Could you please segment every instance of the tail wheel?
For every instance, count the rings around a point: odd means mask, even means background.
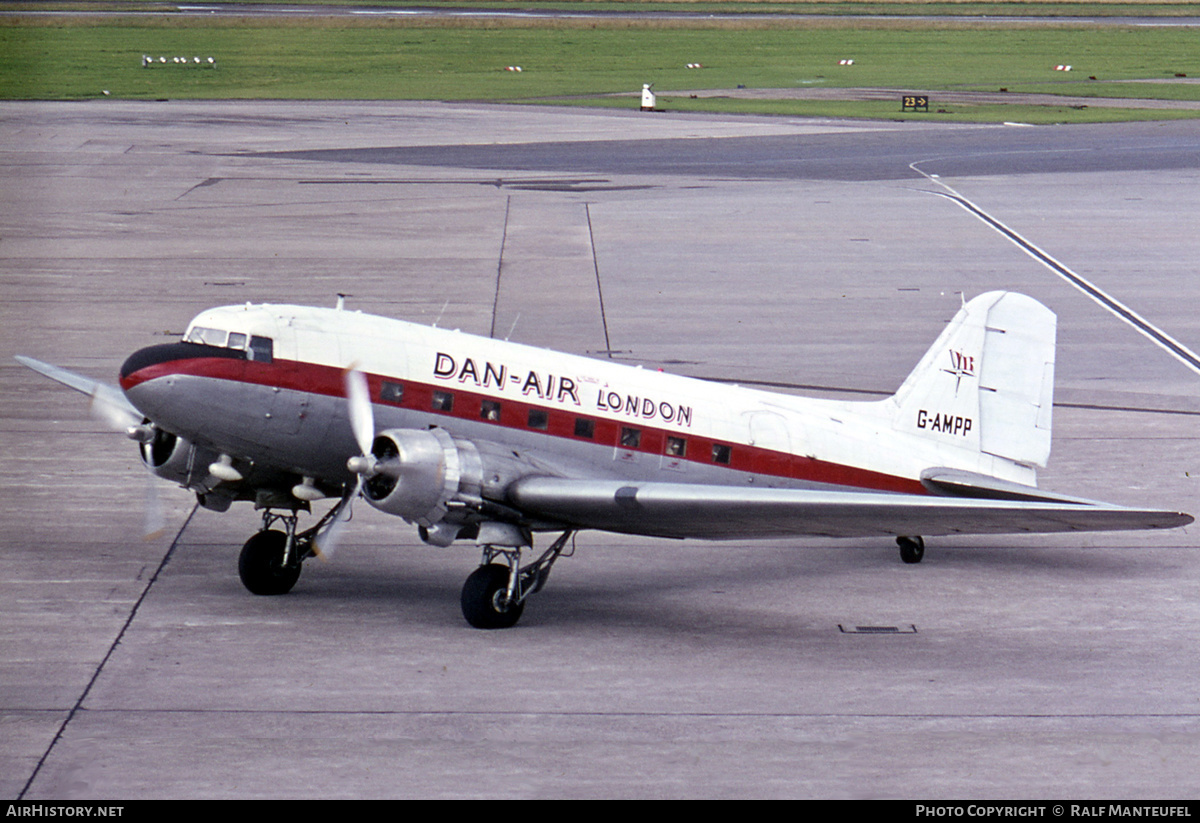
[[[508,604],[507,597],[510,570],[508,566],[499,564],[482,565],[468,577],[462,589],[461,602],[464,617],[471,626],[481,629],[500,629],[513,627],[522,615],[524,603]]]
[[[287,534],[277,530],[265,530],[257,533],[244,544],[240,554],[238,567],[240,579],[247,590],[254,594],[267,596],[285,594],[291,590],[297,581],[301,571],[301,564],[285,565],[283,561],[287,542]]]
[[[897,540],[900,550],[901,559],[907,564],[914,564],[922,561],[924,553],[924,542],[922,537],[918,536],[916,537],[898,537]]]

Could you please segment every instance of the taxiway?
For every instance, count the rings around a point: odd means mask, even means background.
[[[331,304],[345,292],[348,307],[705,377],[845,396],[876,397],[892,392],[966,297],[998,287],[1026,292],[1059,313],[1055,448],[1041,484],[1056,491],[1139,506],[1200,510],[1200,374],[943,194],[947,186],[1195,351],[1200,348],[1195,261],[1200,258],[1200,122],[1028,128],[683,115],[459,104],[104,101],[0,104],[0,480],[5,502],[0,549],[0,796],[8,798],[664,797],[1195,798],[1200,750],[1200,691],[1194,652],[1200,633],[1200,532],[929,540],[923,564],[904,566],[890,541],[711,544],[584,534],[513,631],[476,632],[459,615],[458,588],[479,557],[474,547],[425,547],[406,524],[361,505],[334,561],[309,563],[292,595],[254,598],[237,582],[236,552],[259,522],[252,510],[195,513],[183,491],[162,488],[168,534],[142,540],[145,475],[132,444],[88,418],[86,400],[15,364],[22,353],[110,381],[127,353],[178,334],[206,306],[255,301]]]

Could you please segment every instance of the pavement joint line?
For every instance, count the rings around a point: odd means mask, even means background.
[[[127,632],[155,582],[168,563],[193,517],[200,506],[198,501],[190,511],[171,542],[154,572],[147,581],[142,591],[119,630],[76,701],[61,724],[22,788],[15,799],[19,801],[25,798],[41,770],[75,716],[83,710],[82,706],[106,665]]]
[[[495,291],[493,299],[491,323],[489,337],[494,339],[496,335],[496,327],[497,311],[499,306],[501,289],[501,282],[503,274],[504,254],[507,241],[512,195],[506,197],[504,217],[499,252],[496,270],[496,276]]]
[[[588,711],[456,710],[256,709],[211,708],[207,709],[185,709],[115,708],[111,709],[82,709],[89,714],[187,714],[348,716],[442,717],[499,718],[528,717],[563,718],[675,718],[760,719],[781,718],[804,719],[853,719],[1000,720],[1129,719],[1163,718],[1168,719],[1200,718],[1200,712],[1116,712],[1048,713],[993,712],[976,714],[963,713],[777,712],[724,712]]]
[[[613,349],[610,338],[606,315],[602,284],[600,275],[592,221],[589,204],[584,204],[587,222],[589,243],[595,275],[597,292],[600,310],[600,315],[605,341],[605,350],[609,359],[613,359]]]

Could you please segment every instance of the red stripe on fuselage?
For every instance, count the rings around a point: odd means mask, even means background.
[[[870,490],[918,494],[928,493],[919,481],[802,456],[692,434],[684,429],[663,429],[643,425],[637,420],[621,421],[569,409],[549,407],[495,395],[466,391],[448,384],[430,384],[399,378],[369,374],[367,378],[372,403],[449,418],[475,422],[583,443],[592,443],[626,451],[683,460],[689,463],[761,475]],[[225,380],[339,398],[344,396],[343,370],[337,367],[277,359],[270,363],[199,356],[151,365],[121,378],[120,384],[125,391],[152,380],[177,375]],[[403,386],[403,400],[398,403],[381,400],[381,387],[384,380]],[[687,440],[687,455],[677,458],[666,455],[667,437],[681,437]],[[453,394],[453,407],[449,412],[432,409],[434,391]],[[641,431],[641,441],[635,449],[620,445],[621,431],[627,428]],[[481,417],[481,402],[485,400],[501,403],[500,419],[492,420]],[[532,408],[548,413],[547,428],[531,428],[527,418]],[[712,461],[713,446],[728,446],[731,451],[729,464]],[[592,437],[575,434],[576,419],[591,420],[595,427]]]

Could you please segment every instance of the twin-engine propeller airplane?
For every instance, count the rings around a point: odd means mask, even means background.
[[[482,547],[482,563],[464,584],[461,599],[466,621],[479,628],[512,627],[578,529],[675,538],[737,539],[797,536],[894,536],[904,563],[921,561],[925,535],[1171,528],[1193,522],[1189,514],[1127,508],[1039,491],[1035,473],[1050,454],[1056,318],[1046,307],[1020,293],[990,292],[967,302],[892,398],[871,402],[810,399],[712,383],[344,310],[250,304],[206,310],[193,320],[180,342],[140,349],[120,369],[120,389],[20,356],[20,362],[93,398],[140,446],[142,459],[155,474],[194,491],[203,507],[224,512],[234,501],[251,501],[264,512],[262,527],[242,548],[238,571],[247,590],[262,595],[286,594],[297,582],[303,560],[331,550],[356,498],[418,526],[422,540],[440,546],[471,539]],[[298,514],[323,497],[338,500],[310,529],[298,531]],[[539,558],[524,566],[520,558],[540,531],[562,532]]]

